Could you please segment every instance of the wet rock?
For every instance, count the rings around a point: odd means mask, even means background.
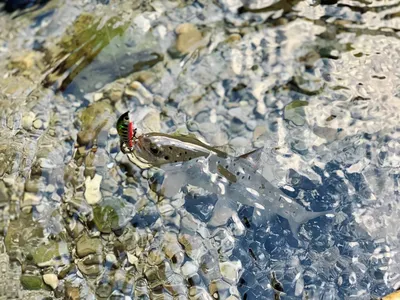
[[[266,126],[260,126],[262,125],[258,126],[254,129],[253,136],[253,141],[257,141],[258,139],[267,133],[267,129]]]
[[[308,101],[304,101],[296,100],[287,105],[286,106],[284,110],[284,119],[290,121],[294,124],[298,126],[303,126],[306,122],[305,116],[304,107],[308,105]]]
[[[82,125],[81,130],[78,134],[78,143],[81,145],[88,145],[92,143],[97,137],[98,139],[99,134],[103,132],[107,135],[109,129],[112,125],[114,120],[114,116],[112,113],[113,110],[110,104],[106,101],[98,101],[83,110],[80,114],[80,118]]]
[[[102,261],[102,257],[90,255],[86,257],[81,261],[78,261],[77,266],[80,271],[84,274],[90,277],[93,276],[97,276],[103,269]]]
[[[153,95],[143,84],[138,81],[134,81],[130,84],[129,84],[125,90],[125,94],[128,96],[137,98],[142,105],[149,104],[153,101]]]
[[[141,124],[147,132],[159,132],[161,131],[160,118],[160,113],[151,111],[153,112],[149,112],[144,118]]]
[[[58,279],[57,275],[53,274],[44,274],[43,277],[43,281],[54,290],[57,288],[58,284]]]
[[[244,147],[248,146],[249,141],[246,138],[242,137],[237,137],[233,139],[228,143],[232,146],[235,147]]]
[[[8,195],[8,190],[4,182],[2,181],[0,181],[0,207],[1,207],[7,204],[9,200],[10,197]]]
[[[31,130],[35,117],[35,113],[34,113],[30,111],[24,114],[22,120],[22,127],[26,130]]]
[[[210,283],[209,288],[210,293],[213,297],[215,299],[233,299],[228,297],[234,297],[236,296],[238,300],[239,298],[239,292],[238,292],[236,287],[232,286],[226,282],[222,280],[215,280]]]
[[[21,72],[23,72],[32,69],[38,57],[37,53],[33,52],[29,52],[29,53],[12,58],[9,64],[8,65],[8,69],[13,70],[11,69],[16,69]]]
[[[237,283],[239,279],[239,275],[242,268],[242,265],[240,261],[235,261],[233,262],[229,261],[227,262],[220,262],[220,268],[221,274],[226,281],[232,284],[237,284]]]
[[[72,285],[68,283],[66,284],[65,295],[65,299],[68,300],[79,300],[81,299],[80,295],[80,291],[79,287],[72,286]]]
[[[93,220],[95,224],[100,231],[105,233],[109,233],[113,230],[119,229],[125,226],[134,216],[136,211],[134,205],[120,198],[115,197],[111,197],[105,199],[98,205],[93,209]]]
[[[43,121],[41,119],[37,119],[33,121],[33,127],[36,129],[41,129],[43,125]]]
[[[202,33],[199,31],[195,25],[188,23],[184,23],[186,24],[181,24],[177,27],[175,31],[178,36],[175,47],[176,47],[176,50],[182,54],[187,54],[206,44],[206,42],[204,41]]]
[[[13,220],[10,222],[5,239],[5,244],[11,260],[16,259],[21,261],[25,256],[33,253],[37,247],[41,244],[44,237],[43,230],[40,224],[32,219],[32,215],[28,213],[21,213],[19,219]]]
[[[100,189],[101,182],[103,177],[97,174],[93,178],[87,177],[85,181],[85,191],[84,195],[86,200],[88,204],[93,205],[97,203],[101,200],[102,196]]]
[[[43,288],[44,288],[44,283],[41,276],[37,275],[27,275],[25,274],[21,276],[21,283],[24,289],[31,290],[39,290]]]
[[[190,277],[197,273],[198,267],[197,265],[190,261],[187,261],[181,268],[181,272],[183,276],[188,277]]]
[[[32,255],[34,263],[41,267],[57,265],[64,265],[65,261],[60,260],[61,257],[69,257],[68,245],[64,242],[50,241],[51,242],[42,244],[33,251]]]
[[[257,126],[257,121],[253,120],[248,120],[246,123],[246,127],[251,131],[255,130],[255,129]]]
[[[78,241],[76,247],[77,255],[82,258],[90,254],[101,254],[102,252],[102,244],[100,239],[98,238],[93,238],[89,237],[85,232]]]
[[[22,207],[28,206],[39,205],[42,198],[41,196],[33,193],[25,193],[24,195],[23,204],[22,202]]]

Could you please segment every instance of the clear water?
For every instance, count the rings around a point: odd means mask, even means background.
[[[174,296],[187,299],[203,289],[203,296],[226,298],[231,294],[240,299],[270,299],[274,293],[269,283],[273,270],[284,289],[286,299],[342,299],[369,299],[387,294],[400,287],[399,230],[399,120],[400,104],[399,52],[399,1],[268,1],[264,0],[130,1],[54,1],[30,1],[25,9],[0,13],[0,184],[1,230],[5,246],[1,253],[2,276],[9,279],[12,288],[0,290],[1,296],[20,298],[40,295],[88,299],[113,297],[168,299]],[[261,168],[265,177],[310,210],[319,211],[335,208],[338,212],[334,219],[320,218],[309,222],[299,230],[307,246],[299,247],[291,234],[286,220],[278,217],[257,229],[250,221],[253,208],[242,206],[237,210],[243,227],[233,220],[216,231],[206,227],[216,198],[205,196],[189,186],[173,199],[159,199],[150,189],[151,182],[119,152],[119,140],[114,128],[117,117],[127,110],[135,111],[135,123],[141,131],[180,132],[193,133],[213,145],[229,144],[238,155],[257,146],[266,146],[266,151]],[[40,281],[47,272],[59,277],[53,289]],[[43,248],[52,249],[48,257],[41,255]],[[82,238],[86,232],[91,237],[90,244]],[[89,254],[82,250],[82,245],[90,249]]]

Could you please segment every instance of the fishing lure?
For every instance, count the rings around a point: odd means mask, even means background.
[[[262,224],[276,214],[288,219],[291,230],[297,239],[298,230],[300,225],[320,216],[333,213],[332,211],[316,212],[308,211],[293,199],[286,195],[278,188],[274,186],[258,172],[258,168],[263,148],[259,148],[237,157],[231,156],[215,147],[205,144],[193,136],[173,135],[158,133],[149,133],[136,136],[136,128],[135,130],[127,112],[119,118],[117,125],[121,138],[121,150],[126,153],[131,161],[136,164],[135,158],[148,167],[158,167],[165,171],[162,192],[166,197],[171,197],[177,193],[183,185],[190,184],[200,187],[212,193],[218,193],[222,201],[218,200],[214,208],[214,214],[209,223],[213,226],[219,226],[226,222],[229,217],[236,213],[237,202],[254,207],[253,222],[257,224]]]
[[[120,147],[122,152],[126,154],[133,151],[133,147],[137,138],[136,136],[137,132],[137,128],[134,128],[133,122],[130,119],[129,115],[129,111],[125,112],[127,113],[122,114],[119,118],[117,122],[117,131],[120,137]]]

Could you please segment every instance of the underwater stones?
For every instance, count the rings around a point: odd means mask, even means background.
[[[30,52],[25,54],[12,58],[9,64],[8,65],[8,69],[13,70],[11,69],[16,69],[21,72],[27,71],[31,69],[32,69],[35,64],[35,61],[38,60],[38,54],[35,52]]]
[[[100,189],[100,185],[102,180],[102,176],[96,174],[93,178],[87,177],[85,181],[85,191],[84,195],[86,200],[88,204],[93,205],[97,203],[101,200],[102,196]]]
[[[249,120],[246,122],[246,126],[248,130],[253,131],[254,131],[257,126],[257,121],[253,120]]]
[[[223,279],[229,283],[233,284],[237,284],[239,279],[239,275],[241,271],[242,267],[241,261],[229,261],[225,262],[221,262],[219,263],[221,275],[222,275]]]
[[[153,100],[153,95],[141,82],[137,81],[134,81],[128,85],[125,90],[125,95],[137,98],[139,102],[143,105],[150,104]]]
[[[229,143],[231,146],[241,148],[239,147],[244,147],[248,146],[248,140],[246,138],[242,137],[238,136],[240,137],[236,137],[231,140],[230,141]]]
[[[195,263],[191,261],[187,261],[182,265],[181,270],[182,275],[186,277],[190,277],[197,273],[198,269],[198,267]]]
[[[31,130],[33,123],[35,119],[35,113],[34,113],[31,111],[29,111],[24,114],[22,118],[22,127],[26,130],[28,131]]]
[[[96,255],[90,254],[81,260],[77,262],[77,266],[79,270],[80,271],[84,274],[90,277],[93,276],[97,276],[103,269],[103,259],[102,255]]]
[[[179,241],[183,246],[187,255],[192,259],[195,261],[197,261],[204,255],[207,250],[202,240],[199,235],[184,234],[180,234],[179,237]]]
[[[199,31],[195,25],[189,23],[185,23],[177,26],[175,30],[177,37],[176,44],[175,46],[177,51],[181,54],[185,54],[189,53],[206,44],[206,41],[203,40],[203,34]]]
[[[111,231],[119,229],[125,226],[134,216],[136,212],[135,206],[128,202],[118,197],[111,197],[105,198],[102,202],[95,206],[93,210],[93,220],[96,226],[101,232],[106,233],[110,233]]]
[[[42,197],[39,195],[33,193],[29,193],[25,192],[24,195],[23,201],[21,206],[23,207],[30,206],[39,205]]]
[[[9,200],[8,191],[8,189],[5,184],[4,181],[0,181],[0,207],[1,207],[7,204]]]
[[[101,254],[102,252],[102,243],[100,239],[101,238],[93,238],[89,237],[87,233],[84,233],[79,239],[76,246],[76,252],[78,256],[78,257],[82,258],[90,254]]]
[[[172,233],[167,232],[164,237],[164,242],[163,249],[166,256],[172,263],[172,267],[175,269],[180,268],[184,260],[184,253],[182,248],[178,241],[178,239],[176,235]]]
[[[145,131],[154,132],[160,132],[161,130],[160,117],[160,113],[155,111],[151,111],[145,116],[141,123],[141,125],[147,130]]]
[[[68,300],[79,300],[81,299],[80,295],[80,291],[79,287],[73,286],[69,283],[66,284],[65,293],[65,299]]]
[[[41,244],[44,236],[43,229],[40,224],[32,219],[32,215],[28,213],[22,212],[19,218],[10,222],[7,230],[7,234],[5,238],[5,243],[7,250],[11,260],[17,260],[21,261],[27,255],[31,253],[35,250],[37,246]]]
[[[43,275],[43,279],[44,283],[51,287],[54,291],[57,288],[58,284],[58,278],[56,274],[48,273],[50,274],[45,274]]]
[[[159,248],[155,248],[150,250],[148,255],[147,262],[151,265],[159,265],[163,262],[165,258],[165,254]]]
[[[58,241],[50,241],[47,243],[43,243],[32,252],[33,262],[40,267],[52,266],[57,265],[63,265],[66,263],[63,261],[59,258],[65,257],[69,257],[69,253],[68,246],[65,241],[56,242]]]
[[[292,102],[285,106],[284,113],[284,119],[288,121],[291,121],[294,125],[299,126],[303,126],[306,122],[306,118],[305,114],[304,107],[308,105],[307,101],[296,100]]]
[[[110,104],[106,101],[98,101],[86,108],[81,112],[79,117],[82,123],[81,130],[77,135],[79,145],[87,145],[92,143],[96,139],[97,139],[100,133],[104,132],[108,134],[107,132],[112,125],[114,117],[112,113],[113,109]]]
[[[240,299],[240,295],[236,287],[232,286],[223,280],[215,280],[210,283],[209,287],[209,291],[213,298],[216,299]]]
[[[21,283],[24,289],[29,290],[39,290],[43,288],[44,288],[44,283],[42,278],[40,275],[36,275],[24,274],[21,277]]]
[[[41,119],[37,119],[33,121],[33,127],[36,129],[41,129],[43,125],[43,121]]]

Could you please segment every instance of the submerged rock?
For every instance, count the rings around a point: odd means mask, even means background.
[[[122,199],[115,197],[105,199],[95,207],[94,206],[93,212],[94,218],[93,220],[95,224],[100,231],[105,233],[109,233],[113,230],[119,229],[125,226],[134,216],[136,212],[135,206],[128,202]]]
[[[102,244],[100,238],[93,238],[89,237],[85,232],[79,239],[76,246],[76,251],[78,256],[82,258],[90,254],[101,254],[102,252]]]
[[[197,48],[205,46],[207,42],[202,33],[194,24],[184,23],[177,26],[175,31],[177,35],[177,38],[175,47],[178,52],[182,55],[189,53],[197,49]]]
[[[66,263],[59,259],[63,257],[69,257],[68,247],[67,243],[63,241],[59,242],[53,241],[48,242],[50,243],[44,243],[35,249],[32,254],[34,263],[41,267],[57,265],[62,265]]]
[[[78,134],[78,143],[81,145],[90,145],[98,138],[100,133],[108,134],[108,131],[112,125],[114,120],[114,116],[112,113],[113,110],[111,106],[108,101],[100,101],[94,103],[88,107],[83,110],[80,114],[80,118],[82,125],[81,130]]]
[[[58,284],[58,278],[56,274],[52,274],[50,273],[48,274],[44,274],[43,277],[43,281],[48,285],[54,290],[57,288]]]
[[[31,290],[39,290],[44,288],[45,286],[45,285],[41,276],[39,275],[29,275],[25,274],[21,276],[21,283],[24,289]]]

